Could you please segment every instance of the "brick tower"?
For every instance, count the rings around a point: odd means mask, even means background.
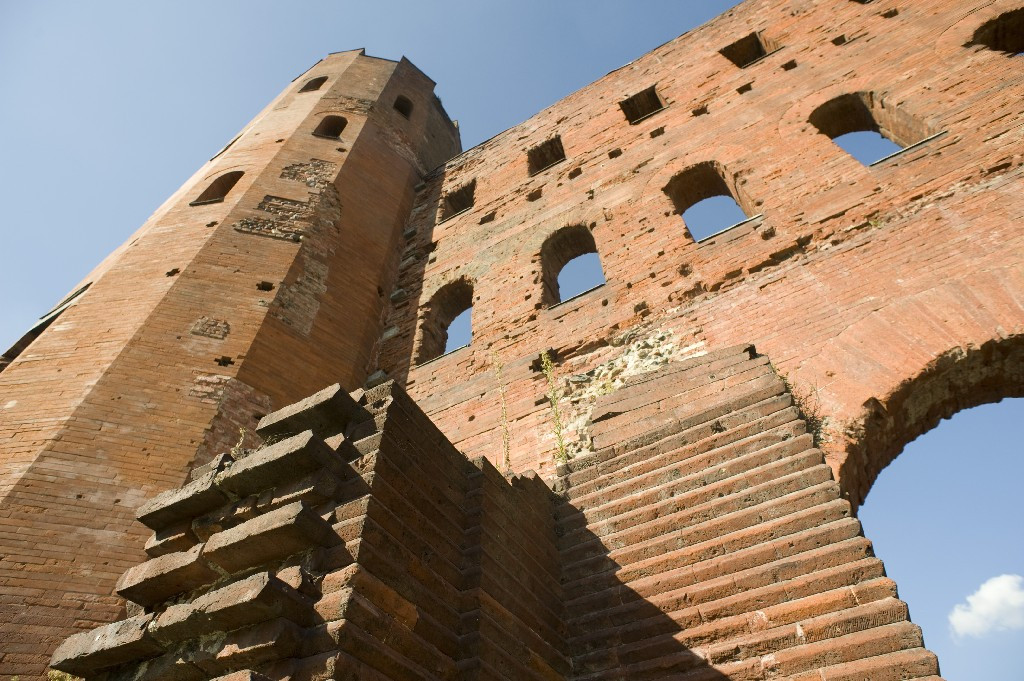
[[[133,521],[137,506],[157,492],[180,484],[188,471],[222,449],[247,440],[261,415],[336,381],[351,389],[363,383],[381,330],[382,313],[397,263],[394,255],[421,176],[461,150],[457,131],[433,93],[433,82],[407,61],[393,62],[350,51],[330,55],[296,80],[179,190],[126,243],[89,274],[62,310],[6,356],[0,384],[0,677],[39,675],[55,644],[84,623],[115,620],[124,605],[111,591],[118,575],[143,558],[144,535]]]
[[[876,476],[910,441],[959,409],[1024,393],[1023,83],[1012,56],[1024,51],[1021,0],[747,0],[732,11],[668,43],[465,153],[421,72],[351,51],[332,56],[301,77],[95,272],[0,375],[3,469],[0,548],[0,674],[39,674],[62,634],[116,620],[65,640],[52,656],[53,667],[98,681],[433,679],[937,680],[938,664],[854,516]],[[606,282],[575,297],[561,295],[557,275],[574,257],[597,254]],[[713,233],[701,234],[687,211],[710,196],[730,199],[747,218]],[[879,132],[900,150],[867,165],[834,141],[852,132]],[[445,353],[449,324],[472,308],[472,341]]]

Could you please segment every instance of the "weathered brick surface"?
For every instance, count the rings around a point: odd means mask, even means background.
[[[467,679],[751,679],[855,678],[858,672],[903,679],[933,677],[938,668],[866,540],[789,395],[765,359],[746,344],[646,374],[596,401],[595,414],[624,440],[561,465],[555,493],[534,474],[506,477],[485,459],[466,460],[394,381],[355,395],[356,409],[330,409],[317,416],[320,433],[362,433],[357,440],[331,438],[334,448],[310,430],[233,459],[225,456],[196,478],[213,482],[165,494],[173,508],[189,509],[187,491],[206,499],[212,488],[227,496],[250,495],[193,521],[197,544],[184,557],[169,553],[128,571],[121,590],[152,612],[72,639],[54,656],[53,666],[105,681],[209,678],[236,670],[269,678]],[[321,474],[343,481],[313,505],[277,502],[294,477],[308,475],[319,462]],[[742,384],[771,377],[769,394],[737,399]],[[282,412],[306,424],[301,414],[331,399],[310,399]],[[221,570],[196,580],[186,570],[211,563]],[[653,411],[675,413],[670,421],[641,418]],[[298,457],[294,472],[281,464]]]
[[[1024,273],[1021,260],[1022,172],[1021,82],[1007,55],[970,42],[977,27],[1020,4],[1012,0],[942,1],[923,4],[748,0],[716,20],[652,51],[444,165],[418,194],[398,285],[405,294],[390,310],[379,365],[403,384],[462,452],[501,463],[502,420],[510,431],[512,469],[552,474],[554,445],[536,355],[549,347],[562,359],[555,371],[570,401],[567,438],[587,444],[601,429],[586,425],[594,397],[642,364],[751,341],[774,362],[797,392],[827,416],[825,454],[852,504],[859,505],[878,472],[912,439],[958,409],[1021,393]],[[810,113],[839,95],[872,92],[892,118],[907,117],[944,136],[871,167],[864,167],[815,130]],[[747,213],[764,217],[698,243],[691,238],[665,189],[683,169],[716,162]],[[606,285],[555,307],[547,304],[540,246],[560,228],[576,225],[588,227],[601,258]],[[468,347],[416,367],[437,290],[457,279],[473,284],[473,341]],[[778,50],[741,69],[718,51],[755,31]],[[617,103],[654,85],[666,107],[632,126]],[[559,135],[567,159],[531,176],[527,167],[527,149]],[[464,213],[439,221],[442,196],[475,180],[474,205]]]
[[[767,679],[935,678],[938,670],[851,516],[878,473],[908,441],[958,409],[1016,394],[1024,383],[1024,304],[1021,82],[1003,54],[974,41],[975,29],[1015,6],[1013,0],[917,3],[748,0],[709,24],[664,45],[474,149],[458,155],[458,133],[432,95],[433,83],[412,66],[349,52],[330,55],[287,89],[83,282],[91,286],[0,375],[0,676],[39,676],[49,654],[67,634],[123,616],[114,588],[159,616],[227,589],[257,570],[309,597],[323,623],[295,616],[227,615],[208,641],[163,639],[163,653],[104,674],[105,681],[194,680],[238,672],[270,678],[612,678]],[[879,164],[863,168],[824,136],[833,101],[867,102],[893,137],[939,135]],[[597,246],[606,285],[556,306],[542,247],[562,227]],[[675,213],[708,190],[702,175],[723,185],[755,219],[697,243]],[[474,305],[472,345],[421,365],[441,331],[442,290],[456,291]],[[571,460],[559,466],[540,352],[550,351]],[[117,643],[58,658],[67,669],[124,663]],[[665,107],[637,121],[620,102],[653,86]],[[228,170],[245,172],[223,202],[190,204]],[[756,31],[769,54],[745,66],[729,46]],[[348,119],[339,140],[311,134],[328,114]],[[824,423],[810,434],[795,405]],[[413,104],[408,118],[392,106],[400,94]],[[314,75],[328,79],[318,90],[299,92]],[[553,260],[565,261],[569,241],[557,241]],[[286,442],[259,449],[262,437]]]
[[[458,135],[432,93],[433,83],[407,61],[394,62],[351,51],[329,55],[292,84],[247,126],[231,145],[206,164],[147,221],[131,240],[85,278],[92,286],[0,375],[0,599],[0,676],[38,677],[55,645],[72,631],[115,619],[124,605],[112,592],[118,575],[141,560],[146,530],[133,520],[136,510],[158,492],[181,485],[189,469],[236,445],[241,449],[259,444],[254,429],[262,416],[339,380],[350,390],[363,382],[381,329],[382,289],[390,288],[392,260],[419,177],[459,151]],[[227,171],[245,172],[223,202],[189,206],[212,181]],[[310,134],[326,114],[342,115],[349,121],[339,140],[323,139]],[[161,525],[195,510],[170,504],[145,521]],[[391,107],[398,94],[412,99],[415,109],[408,120]],[[302,84],[315,76],[328,77],[321,89],[299,94]],[[253,223],[274,225],[274,234],[244,229]],[[32,650],[31,657],[11,658],[14,650]]]

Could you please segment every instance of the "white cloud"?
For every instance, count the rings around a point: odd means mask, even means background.
[[[980,586],[977,591],[966,598],[966,604],[959,604],[947,615],[954,637],[970,637],[981,638],[995,631],[1024,629],[1024,576],[1011,574],[1005,574],[988,579]]]

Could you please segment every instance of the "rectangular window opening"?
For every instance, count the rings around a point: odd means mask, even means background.
[[[745,68],[753,64],[780,49],[781,45],[765,36],[760,32],[755,31],[718,51],[739,68]]]
[[[655,85],[648,88],[621,101],[619,105],[630,124],[635,124],[665,108],[665,103],[657,92]]]
[[[534,175],[566,159],[565,152],[561,141],[560,136],[556,136],[527,151],[529,171],[530,175]]]
[[[442,202],[441,221],[449,219],[469,210],[474,206],[475,200],[475,192],[476,180],[474,179],[464,185],[450,192],[443,197]]]

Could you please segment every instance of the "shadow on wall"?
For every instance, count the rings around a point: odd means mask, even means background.
[[[679,601],[687,599],[684,592],[657,605],[627,584],[622,577],[637,579],[643,574],[643,567],[624,567],[610,557],[611,547],[605,545],[601,538],[586,529],[587,521],[581,511],[566,503],[561,506],[556,518],[560,554],[563,559],[562,578],[564,618],[567,647],[572,666],[572,679],[646,679],[683,678],[694,681],[728,681],[729,677],[712,667],[705,657],[683,643],[684,630],[701,623],[695,608],[681,608]],[[662,583],[670,575],[661,575],[665,579],[641,580],[663,596],[666,590]],[[671,615],[661,609],[673,611]]]
[[[401,252],[395,289],[390,295],[390,308],[378,359],[378,367],[401,385],[405,385],[412,366],[440,355],[445,345],[443,338],[439,343],[441,350],[430,357],[425,357],[423,350],[416,347],[417,334],[421,333],[419,311],[426,310],[423,286],[426,267],[435,248],[434,234],[439,206],[447,206],[449,202],[442,202],[442,189],[445,185],[446,169],[443,165],[426,178],[415,198],[413,208],[403,234],[404,245]],[[414,348],[418,352],[414,360]]]

